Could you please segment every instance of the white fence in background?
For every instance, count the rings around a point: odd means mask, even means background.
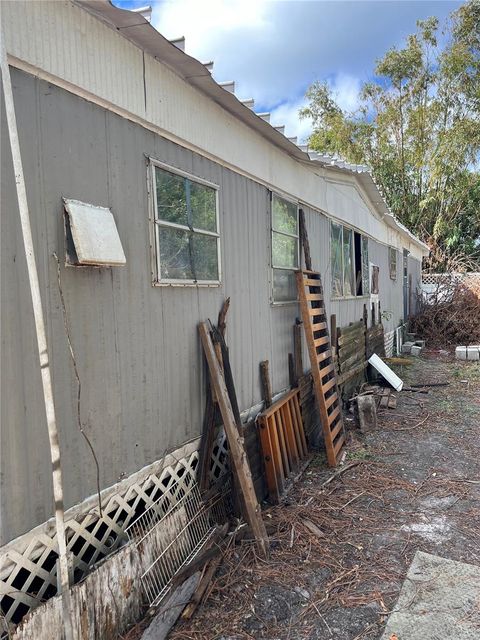
[[[422,297],[426,303],[441,302],[448,302],[452,297],[456,285],[466,283],[470,280],[480,280],[480,272],[473,272],[469,273],[454,273],[422,274],[421,289]]]

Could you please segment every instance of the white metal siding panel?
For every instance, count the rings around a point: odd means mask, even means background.
[[[22,150],[29,150],[24,159],[28,194],[32,208],[33,230],[45,307],[64,469],[66,507],[72,506],[96,491],[95,465],[87,446],[76,426],[76,386],[64,330],[53,251],[62,258],[64,250],[62,195],[106,205],[113,211],[128,260],[122,269],[61,268],[62,283],[82,385],[82,422],[98,456],[102,489],[164,455],[166,450],[200,434],[204,399],[204,377],[197,327],[199,320],[216,319],[223,297],[231,296],[227,335],[241,410],[260,402],[258,366],[261,359],[270,359],[275,392],[288,386],[287,354],[293,349],[292,325],[298,313],[297,306],[272,308],[270,304],[270,199],[266,188],[73,95],[19,71],[12,72]],[[2,399],[2,404],[3,540],[11,539],[47,519],[52,514],[51,475],[38,365],[33,357],[34,331],[18,226],[14,181],[6,135],[2,136],[2,208],[11,214],[2,218]],[[224,277],[220,288],[169,288],[151,287],[146,156],[154,157],[220,185],[220,224]]]
[[[139,50],[135,45],[79,7],[67,1],[32,1],[2,2],[2,21],[6,35],[7,50],[10,55],[51,75],[55,80],[71,83],[73,91],[77,87],[92,99],[96,97],[136,118],[144,119],[163,132],[249,175],[313,206],[327,211],[387,244],[401,247],[401,235],[374,217],[371,209],[364,203],[358,208],[360,196],[348,195],[352,206],[346,205],[345,192],[354,190],[355,178],[342,175],[340,182],[349,183],[350,187],[327,185],[322,176],[335,174],[322,168],[315,169],[301,164],[277,148],[177,76],[164,64]],[[413,245],[410,249],[417,258],[420,250]]]
[[[61,257],[64,250],[62,196],[98,203],[113,210],[128,262],[122,269],[62,269],[62,282],[82,384],[82,420],[100,461],[102,487],[106,487],[162,456],[166,450],[200,434],[204,397],[204,376],[196,323],[207,318],[216,319],[223,297],[232,296],[226,331],[241,410],[260,402],[259,361],[269,359],[275,393],[288,386],[288,353],[293,350],[292,326],[299,313],[297,304],[271,307],[270,232],[270,200],[267,188],[72,94],[19,71],[12,72],[19,127],[41,283],[47,314],[47,325],[65,475],[65,504],[70,507],[96,491],[95,469],[91,454],[76,426],[76,386],[69,357],[57,287],[54,251]],[[3,534],[5,540],[20,534],[48,518],[52,513],[51,476],[38,365],[33,357],[34,331],[17,219],[15,189],[7,136],[2,128],[2,208],[11,214],[2,218],[2,427],[2,470],[4,475]],[[151,287],[146,156],[150,156],[215,183],[220,186],[220,223],[223,278],[221,287],[203,289]],[[329,219],[305,206],[314,269],[322,273],[328,313],[336,312],[338,327],[362,317],[363,300],[330,301],[330,264]],[[388,247],[370,242],[370,260],[381,265],[381,296],[383,308],[402,309],[401,280],[398,298],[388,302]]]

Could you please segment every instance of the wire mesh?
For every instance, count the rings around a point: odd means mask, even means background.
[[[178,571],[196,556],[211,536],[218,524],[222,524],[227,520],[230,501],[230,488],[229,483],[224,486],[221,492],[207,500],[203,499],[197,483],[182,492],[173,505],[168,494],[163,495],[126,529],[129,539],[135,542],[137,549],[143,553],[148,550],[150,564],[141,576],[143,590],[150,606],[156,606],[168,592],[173,578]]]

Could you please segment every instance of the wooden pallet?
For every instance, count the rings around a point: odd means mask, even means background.
[[[336,466],[340,454],[345,441],[343,421],[340,401],[324,304],[323,289],[319,272],[304,270],[296,273],[298,293],[304,328],[311,365],[315,393],[323,429],[328,462],[329,466]]]
[[[296,388],[286,394],[257,417],[261,444],[265,465],[267,485],[271,502],[277,503],[285,489],[285,483],[288,477],[299,470],[300,462],[306,458],[308,454],[306,441],[299,403],[299,396],[300,390]]]

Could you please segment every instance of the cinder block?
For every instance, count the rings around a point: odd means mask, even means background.
[[[466,360],[467,358],[467,350],[465,346],[457,346],[455,351],[455,355],[456,359],[462,360]]]
[[[410,352],[412,356],[416,356],[416,357],[420,356],[420,355],[422,351],[422,347],[417,345],[413,345]]]
[[[402,346],[402,353],[405,354],[409,354],[411,353],[411,349],[414,345],[414,343],[412,342],[404,342]]]
[[[414,344],[417,346],[420,346],[422,349],[425,348],[426,343],[425,340],[416,340]]]
[[[359,396],[357,399],[358,413],[359,417],[360,429],[363,432],[368,432],[376,429],[377,425],[376,404],[373,395],[368,395],[364,396]]]
[[[480,360],[480,354],[477,346],[468,346],[467,349],[467,360],[471,361],[474,360]]]

